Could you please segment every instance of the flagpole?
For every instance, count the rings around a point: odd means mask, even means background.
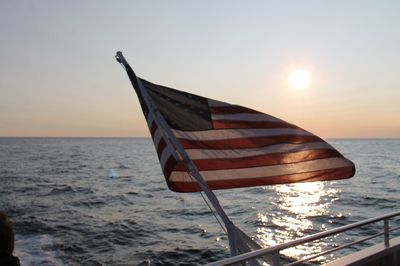
[[[136,85],[140,92],[146,104],[153,112],[157,120],[164,131],[167,135],[169,140],[175,149],[177,153],[185,163],[188,167],[190,174],[194,177],[201,188],[205,193],[211,203],[223,221],[228,233],[229,244],[231,253],[233,255],[238,255],[237,240],[237,229],[229,218],[224,210],[220,204],[218,199],[212,191],[208,186],[206,182],[199,172],[196,166],[190,158],[180,143],[173,134],[164,118],[153,103],[147,92],[144,88],[140,81],[136,76],[132,69],[122,54],[122,52],[118,51],[115,57],[118,62],[124,67],[127,72],[131,72],[135,78],[131,80],[134,86]]]

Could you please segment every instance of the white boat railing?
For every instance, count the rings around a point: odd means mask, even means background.
[[[205,266],[216,266],[231,265],[259,258],[263,256],[273,256],[273,266],[281,265],[280,262],[280,252],[285,249],[316,240],[334,235],[370,224],[378,222],[383,220],[383,231],[381,232],[356,241],[351,243],[340,246],[293,262],[286,264],[286,266],[290,266],[297,265],[318,257],[324,255],[334,252],[340,249],[346,248],[351,246],[371,239],[380,236],[384,235],[384,245],[389,248],[389,232],[400,229],[400,227],[389,228],[389,219],[400,215],[400,211],[383,215],[340,227],[318,233],[281,244],[271,247],[261,249],[242,254],[232,257],[207,264]]]

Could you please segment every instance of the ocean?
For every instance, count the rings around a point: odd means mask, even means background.
[[[227,238],[199,193],[175,193],[168,189],[161,171],[152,141],[146,138],[0,138],[0,209],[6,212],[13,222],[16,236],[16,254],[23,265],[198,265],[228,257],[229,253]],[[223,207],[236,225],[265,247],[376,216],[399,210],[400,194],[400,139],[336,139],[327,141],[355,163],[357,171],[355,178],[343,180],[214,191]],[[304,245],[289,249],[283,253],[294,258],[331,248],[381,231],[383,226],[379,223],[348,234],[320,240],[312,245]],[[363,248],[365,244],[314,260],[316,265]],[[394,220],[391,225],[400,226],[400,220]],[[381,239],[367,242],[375,243]]]

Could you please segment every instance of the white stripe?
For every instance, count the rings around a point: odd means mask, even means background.
[[[164,168],[164,167],[168,159],[171,155],[171,151],[167,148],[169,147],[165,147],[161,154],[160,159],[160,163],[163,170]]]
[[[178,172],[173,171],[168,179],[170,183],[171,182],[185,182],[190,183],[190,182],[198,184],[197,183],[197,182],[191,175],[186,172],[179,172],[179,180],[180,181],[176,180],[171,181],[170,177],[171,178],[173,174],[178,173]]]
[[[264,122],[283,122],[283,120],[264,114],[248,113],[235,113],[233,114],[211,114],[211,118],[214,120],[235,120],[239,121]]]
[[[162,167],[163,170],[167,161],[170,157],[172,153],[170,148],[167,146],[169,145],[167,145],[162,152],[159,161],[160,159],[160,163]]]
[[[162,138],[162,130],[158,127],[154,133],[153,141],[156,148],[157,150],[160,141]]]
[[[208,99],[208,103],[209,107],[222,107],[233,106],[235,105],[231,104],[215,100],[211,99]]]
[[[307,172],[332,169],[344,167],[352,166],[351,162],[344,158],[330,158],[326,159],[322,159],[298,163],[279,165],[259,167],[235,169],[204,171],[200,171],[200,173],[206,181],[215,181],[226,180],[245,179],[267,177],[265,178],[276,176],[295,174],[299,174]],[[170,182],[188,182],[185,172],[172,171],[170,178]]]
[[[154,114],[153,116],[152,112],[150,112],[148,113],[147,122],[148,126],[151,131],[152,124],[154,120]]]
[[[219,150],[195,149],[191,149],[185,150],[191,159],[220,159],[237,158],[253,156],[268,154],[283,153],[304,151],[308,150],[325,149],[335,149],[327,143],[323,142],[310,142],[312,143],[298,144],[277,144],[259,148],[239,149]]]
[[[183,131],[171,129],[176,137],[184,139],[204,141],[211,140],[221,140],[241,138],[261,137],[266,136],[292,135],[305,136],[310,136],[314,135],[301,129],[280,128],[276,128],[272,129],[225,129],[215,130],[193,131]]]
[[[160,159],[160,163],[164,169],[164,164],[171,154],[174,156],[175,160],[179,160],[178,156],[174,149],[169,143],[168,139],[164,138],[166,145],[163,150]],[[162,129],[158,127],[154,134],[154,138],[153,142],[157,151],[158,147],[158,146],[161,140],[162,139],[163,139]],[[167,156],[167,158],[163,158],[166,156]],[[166,151],[167,149],[167,153]]]

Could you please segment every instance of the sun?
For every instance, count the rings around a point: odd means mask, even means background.
[[[296,69],[298,70],[293,70],[290,74],[288,78],[288,81],[291,88],[295,90],[299,90],[304,89],[308,87],[310,82],[310,76],[308,71],[303,69]]]

